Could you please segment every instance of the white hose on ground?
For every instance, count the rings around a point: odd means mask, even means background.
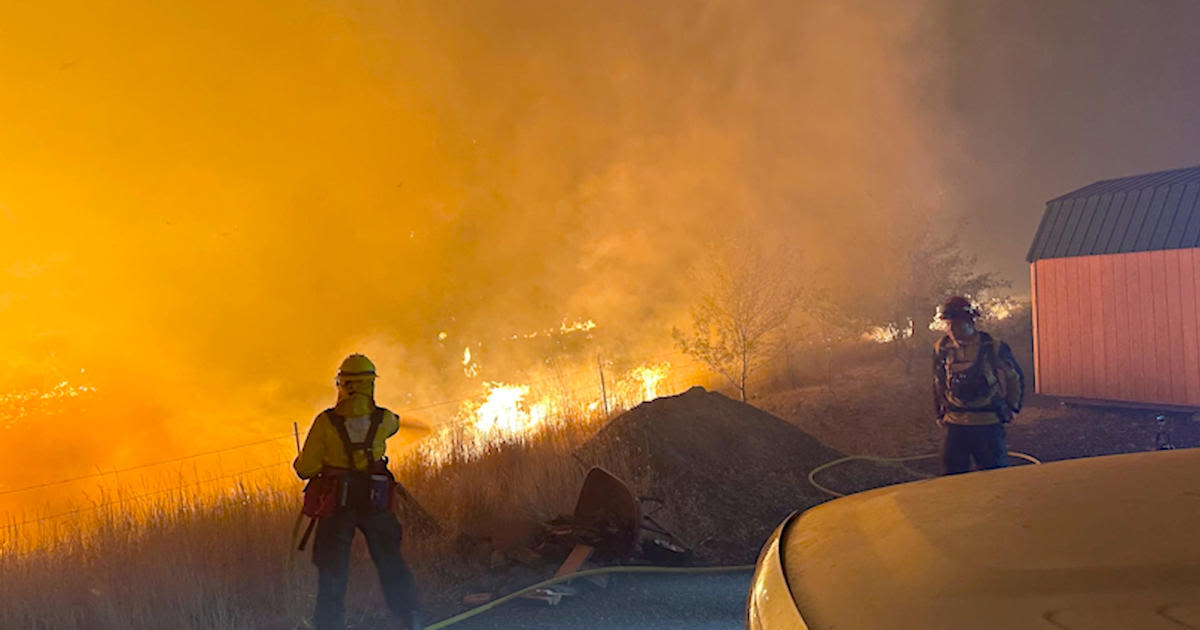
[[[940,453],[918,455],[902,457],[886,457],[862,455],[855,455],[843,457],[823,464],[813,469],[808,475],[808,480],[812,486],[825,493],[835,497],[842,497],[847,495],[826,487],[817,482],[815,478],[817,473],[843,463],[854,461],[870,461],[880,463],[900,463],[928,459],[940,458]],[[1006,455],[1025,460],[1033,464],[1042,464],[1040,460],[1028,454],[1009,450]]]

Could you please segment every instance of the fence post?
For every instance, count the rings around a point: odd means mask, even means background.
[[[599,354],[597,357],[597,362],[599,371],[600,383],[602,398],[602,406],[605,418],[609,417],[609,410],[606,391],[606,386],[602,360]]]

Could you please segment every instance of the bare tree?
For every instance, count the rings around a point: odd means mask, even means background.
[[[726,257],[701,274],[702,290],[697,303],[691,310],[692,329],[686,332],[676,327],[671,331],[677,346],[681,351],[702,361],[737,389],[742,401],[748,400],[747,384],[752,373],[758,368],[778,349],[783,337],[781,333],[793,309],[801,298],[788,274],[791,265],[771,262],[753,252],[742,252],[739,258]]]
[[[903,365],[906,373],[910,373],[914,359],[928,350],[928,330],[939,304],[952,295],[978,296],[985,291],[1009,285],[992,273],[978,271],[977,258],[964,251],[960,245],[960,229],[940,233],[935,229],[937,224],[928,223],[900,244],[906,248],[901,254],[892,291],[875,319],[889,335],[894,354]]]
[[[810,345],[823,351],[823,367],[825,386],[829,391],[833,391],[835,350],[846,342],[859,341],[863,330],[872,326],[861,311],[858,300],[849,300],[844,296],[835,297],[833,292],[828,286],[813,291],[812,296],[805,301],[804,317],[808,324]]]

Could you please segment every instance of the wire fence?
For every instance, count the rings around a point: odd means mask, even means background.
[[[37,524],[52,520],[94,512],[113,506],[122,506],[155,497],[173,493],[190,488],[196,488],[216,482],[244,476],[251,473],[275,468],[292,462],[288,459],[241,470],[237,472],[199,480],[128,497],[120,497],[114,500],[100,503],[14,523],[0,525],[0,529],[5,528],[18,528],[24,526]]]
[[[152,468],[241,450],[294,438],[294,433],[281,435],[194,453],[178,457],[139,464],[122,468],[63,478],[0,491],[0,496],[12,495],[92,479]],[[232,478],[292,462],[289,459],[203,480],[157,490],[153,492],[42,517],[13,524],[15,526],[22,526],[90,512],[114,505],[178,491],[186,488]],[[583,380],[582,375],[593,373],[591,368],[581,368],[570,373],[576,378],[570,379],[562,373],[531,381],[522,381],[520,385],[533,386],[558,381],[573,380],[577,382]],[[459,405],[472,398],[465,398],[431,403],[394,410],[400,415],[453,405]],[[559,391],[560,394],[578,395],[582,392],[592,390],[603,395],[603,385],[590,386],[579,386]],[[704,364],[694,359],[676,363],[673,367],[692,367]],[[642,361],[642,364],[653,363],[670,363],[666,359],[657,361]],[[597,377],[603,379],[603,365],[597,368]]]
[[[0,496],[15,494],[94,478],[120,474],[127,472],[160,466],[243,449],[294,437],[290,434],[230,446],[218,449],[192,454],[170,459],[140,464],[129,467],[65,478],[17,488],[0,491]]]

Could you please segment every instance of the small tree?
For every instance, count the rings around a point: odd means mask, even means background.
[[[743,403],[748,399],[747,385],[750,375],[777,350],[782,338],[781,332],[799,299],[799,293],[787,276],[789,265],[771,264],[760,256],[751,253],[735,261],[728,257],[702,274],[702,290],[698,302],[691,310],[692,328],[688,333],[674,326],[672,333],[675,343],[681,351],[702,361],[736,388]]]

